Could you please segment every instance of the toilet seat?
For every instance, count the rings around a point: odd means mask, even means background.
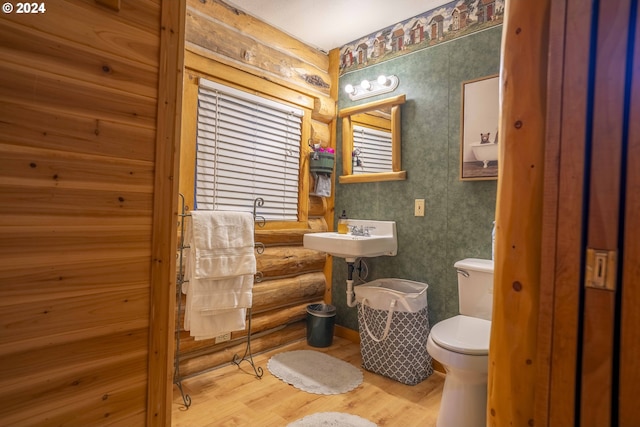
[[[461,315],[456,316],[439,322],[431,328],[430,335],[435,344],[443,348],[457,353],[471,355],[488,355],[490,335],[491,322],[487,320]]]

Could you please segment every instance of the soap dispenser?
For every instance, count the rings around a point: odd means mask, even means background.
[[[343,209],[342,213],[339,218],[337,228],[339,234],[347,234],[348,232],[348,219],[346,215],[346,211],[344,210]]]

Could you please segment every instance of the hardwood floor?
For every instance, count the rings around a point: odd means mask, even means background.
[[[332,346],[325,348],[315,348],[307,345],[305,340],[254,357],[254,363],[264,371],[263,379],[256,379],[250,364],[244,361],[239,367],[233,364],[182,381],[184,390],[192,399],[192,406],[186,411],[178,387],[174,386],[172,427],[244,426],[251,427],[282,427],[305,416],[318,412],[345,412],[366,418],[379,426],[426,427],[435,426],[445,376],[437,372],[416,386],[409,386],[362,369],[364,377],[363,384],[350,392],[337,395],[316,395],[299,390],[283,382],[271,374],[266,367],[269,357],[280,352],[303,349],[310,349],[324,352],[361,368],[360,346],[346,339],[335,337]]]

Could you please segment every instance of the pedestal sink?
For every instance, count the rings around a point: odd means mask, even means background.
[[[352,220],[348,221],[350,229],[354,227],[360,232],[356,233],[340,234],[336,232],[309,233],[304,235],[303,244],[305,248],[326,252],[336,257],[340,257],[352,261],[359,257],[393,256],[397,255],[397,238],[395,221]]]

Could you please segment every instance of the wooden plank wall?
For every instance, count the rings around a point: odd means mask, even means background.
[[[163,261],[160,249],[152,247],[152,239],[157,239],[153,210],[159,206],[155,173],[171,171],[171,159],[157,149],[159,111],[170,111],[180,80],[167,82],[160,76],[170,68],[175,78],[179,65],[160,67],[161,27],[169,29],[182,41],[181,16],[165,14],[161,0],[129,0],[109,7],[91,0],[60,0],[44,2],[46,10],[38,14],[3,13],[0,17],[0,175],[0,330],[0,426],[95,425],[146,425],[148,406],[165,396],[147,395],[151,314],[155,310],[150,276],[152,260]],[[174,122],[162,123],[164,144],[175,142]],[[160,293],[169,289],[169,276],[152,282]],[[167,339],[157,336],[154,345],[166,352]],[[163,106],[158,106],[160,84],[163,88]],[[177,55],[164,52],[162,56],[174,62]],[[154,371],[164,378],[168,367]]]
[[[337,84],[337,75],[329,75],[329,56],[305,45],[283,33],[219,1],[187,0],[185,71],[180,188],[188,206],[193,206],[193,181],[195,162],[195,122],[198,78],[206,78],[295,104],[306,111],[303,123],[303,141],[311,140],[324,146],[335,146],[335,95],[331,97],[332,86]],[[257,353],[306,337],[306,305],[330,299],[330,291],[327,278],[331,273],[325,254],[302,248],[303,235],[308,232],[328,231],[333,221],[333,198],[308,197],[310,182],[306,157],[309,150],[304,143],[300,192],[304,195],[301,205],[299,223],[267,223],[263,230],[257,226],[255,240],[266,244],[265,252],[257,255],[257,267],[264,279],[254,285],[252,335],[252,352]],[[182,327],[182,313],[178,313],[180,321],[180,375],[191,376],[231,361],[234,354],[243,355],[247,332],[232,332],[231,340],[216,344],[214,340],[194,341]]]

